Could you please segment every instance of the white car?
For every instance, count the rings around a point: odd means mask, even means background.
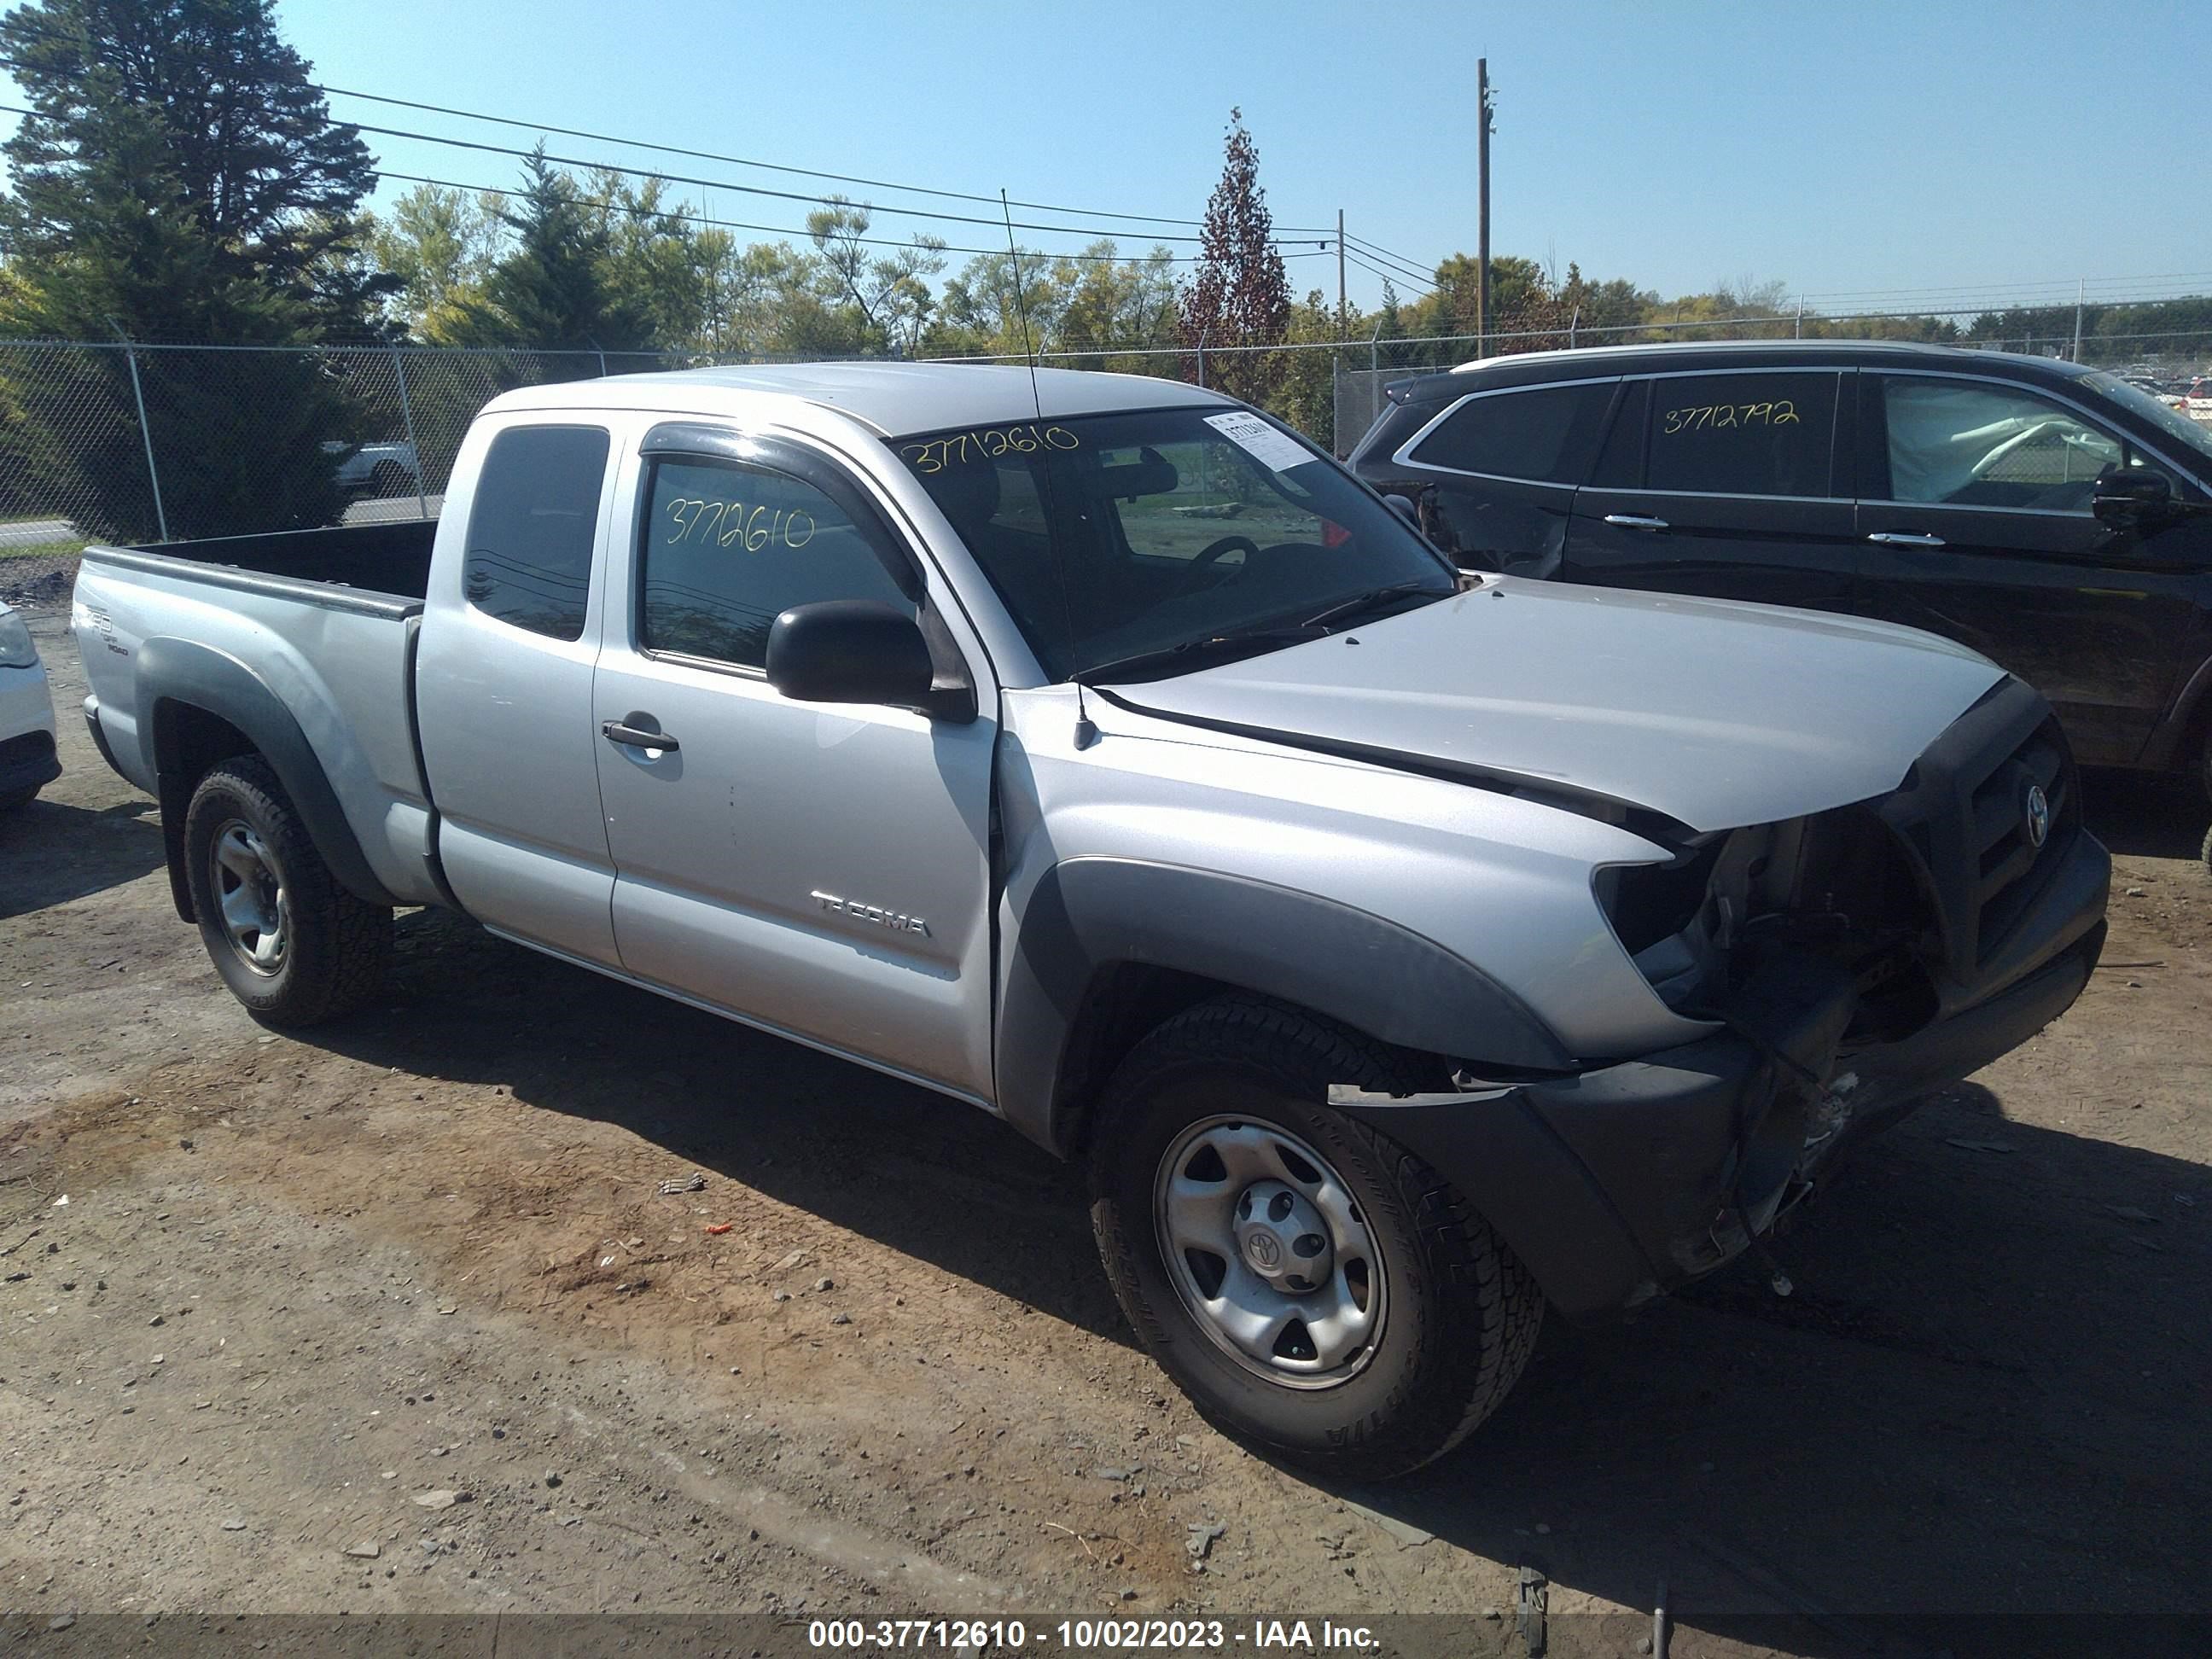
[[[55,738],[56,726],[46,673],[24,619],[9,606],[0,605],[0,811],[27,805],[44,785],[60,775]]]

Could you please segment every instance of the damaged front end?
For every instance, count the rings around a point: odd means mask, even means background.
[[[1594,890],[1620,943],[1659,997],[1684,1017],[1711,1022],[1712,1036],[1680,1048],[1557,1077],[1489,1084],[1462,1072],[1454,1092],[1401,1100],[1339,1089],[1332,1101],[1404,1140],[1458,1182],[1570,1316],[1593,1316],[1632,1305],[1742,1254],[1808,1191],[1843,1145],[2024,1042],[2078,996],[2101,951],[2110,859],[2081,824],[2073,763],[2042,699],[2017,681],[2002,682],[1918,758],[1899,788],[1880,798],[1790,820],[1675,838],[1668,860],[1600,871]]]

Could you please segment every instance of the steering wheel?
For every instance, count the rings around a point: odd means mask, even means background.
[[[1230,551],[1243,550],[1248,562],[1258,557],[1261,549],[1250,538],[1239,534],[1231,534],[1221,538],[1210,544],[1196,556],[1178,586],[1176,596],[1182,597],[1198,591],[1204,574],[1211,569]]]

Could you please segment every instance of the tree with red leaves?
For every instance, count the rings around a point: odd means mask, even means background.
[[[1258,148],[1242,122],[1241,109],[1232,109],[1222,178],[1209,200],[1203,225],[1200,259],[1180,298],[1182,341],[1194,351],[1204,344],[1206,383],[1249,402],[1259,403],[1280,380],[1284,366],[1278,352],[1226,351],[1223,348],[1279,344],[1284,338],[1292,308],[1285,264],[1273,243],[1272,220],[1258,177]]]

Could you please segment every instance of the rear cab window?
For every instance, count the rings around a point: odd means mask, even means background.
[[[610,451],[610,434],[603,428],[567,424],[512,426],[495,435],[478,471],[464,548],[463,591],[469,605],[501,622],[556,640],[575,642],[584,631],[602,492]]]

